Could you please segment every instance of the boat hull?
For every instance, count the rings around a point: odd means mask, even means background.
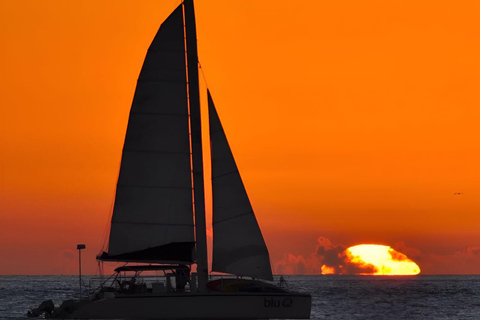
[[[177,294],[155,295],[121,295],[107,299],[95,300],[84,300],[77,303],[72,313],[61,318],[74,319],[112,319],[119,318],[126,319],[130,318],[141,319],[268,319],[272,318],[279,319],[310,319],[311,301],[311,296],[307,294],[295,293],[210,293],[203,294],[196,293],[181,293]]]

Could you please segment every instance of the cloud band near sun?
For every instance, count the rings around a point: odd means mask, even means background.
[[[315,251],[310,257],[306,259],[301,256],[297,256],[290,254],[276,264],[275,269],[278,274],[287,274],[291,273],[298,274],[310,273],[317,274],[338,274],[361,275],[414,275],[420,273],[420,267],[413,261],[404,254],[388,246],[369,244],[359,245],[346,248],[340,245],[335,245],[328,239],[323,237],[319,237],[317,246]]]

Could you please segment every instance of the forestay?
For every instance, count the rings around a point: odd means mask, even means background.
[[[193,254],[194,243],[192,189],[186,74],[184,29],[182,4],[162,24],[149,49],[139,77],[129,119],[118,181],[110,234],[108,252],[97,258],[105,260],[191,263],[194,259]]]
[[[210,94],[208,91],[208,99],[210,130],[212,166],[213,216],[213,261],[212,270],[238,275],[272,280],[272,274],[268,250],[266,246],[240,175]]]

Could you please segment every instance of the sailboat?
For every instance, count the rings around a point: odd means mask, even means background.
[[[78,319],[172,319],[227,319],[310,318],[311,296],[306,293],[293,292],[269,282],[273,280],[269,254],[214,104],[210,91],[207,92],[211,150],[213,207],[213,258],[211,271],[232,276],[213,279],[208,270],[201,117],[195,18],[193,0],[184,0],[164,21],[149,48],[139,76],[129,117],[117,186],[109,236],[108,249],[97,256],[98,261],[126,262],[124,266],[117,268],[110,286],[104,283],[87,299],[65,301],[58,309],[51,306],[43,311],[46,317]],[[141,280],[141,273],[164,274],[152,282]],[[192,273],[192,265],[196,265],[196,272]]]

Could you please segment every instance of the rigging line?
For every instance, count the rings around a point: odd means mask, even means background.
[[[232,217],[230,217],[219,220],[213,222],[214,226],[216,224],[222,223],[226,221],[241,217],[246,215],[250,215],[254,213],[253,210],[250,210],[250,211],[239,214]]]
[[[113,192],[112,200],[110,206],[108,220],[104,229],[103,240],[102,246],[99,251],[98,254],[99,255],[103,253],[101,252],[108,251],[109,241],[109,236],[111,229],[111,221],[113,218],[113,213],[115,208],[116,192],[116,187]],[[118,186],[118,181],[119,181],[121,166],[121,161],[120,159],[118,166],[117,177],[116,181]]]
[[[200,70],[204,81],[207,88],[207,91],[209,87],[207,82],[206,77],[203,71],[203,69],[199,61],[198,62],[198,66]]]
[[[216,176],[212,176],[212,180],[226,176],[237,173],[239,172],[237,168],[236,170],[222,174]]]

